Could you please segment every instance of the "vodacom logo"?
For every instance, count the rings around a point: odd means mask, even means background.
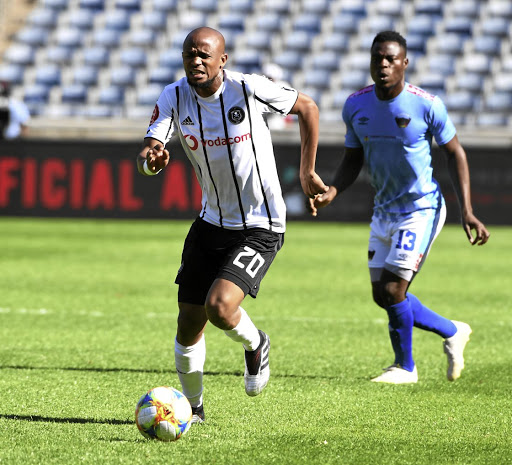
[[[247,133],[240,136],[225,138],[218,137],[214,139],[201,140],[201,144],[205,147],[221,146],[237,144],[251,139],[251,133]],[[184,136],[185,141],[192,151],[195,151],[199,146],[199,142],[197,138],[193,135],[188,134]]]
[[[186,134],[184,137],[184,138],[191,150],[195,151],[198,147],[199,144],[198,141],[195,136]]]

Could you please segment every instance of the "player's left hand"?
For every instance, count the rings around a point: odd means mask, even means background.
[[[483,223],[479,220],[472,214],[463,219],[463,227],[465,231],[469,241],[473,245],[484,245],[489,240],[490,234]],[[472,230],[475,230],[475,235],[473,238]]]
[[[313,171],[305,175],[301,175],[300,179],[303,190],[306,195],[307,196],[312,199],[317,195],[327,192],[328,188],[324,183],[320,177],[316,172]]]
[[[156,173],[162,169],[168,164],[170,156],[169,151],[159,144],[158,144],[148,150],[146,156],[148,168],[152,171]]]

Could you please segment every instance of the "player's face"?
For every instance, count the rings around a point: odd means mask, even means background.
[[[199,95],[205,97],[209,96],[216,92],[222,83],[222,71],[227,59],[227,54],[225,54],[223,45],[216,36],[205,33],[199,33],[187,39],[184,44],[182,54],[185,73],[189,84],[194,87]]]
[[[408,58],[406,58],[404,49],[396,42],[383,42],[381,43],[375,43],[371,51],[371,61],[370,68],[372,80],[375,82],[377,96],[382,99],[388,99],[396,97],[403,89],[405,84],[405,70],[408,64]]]

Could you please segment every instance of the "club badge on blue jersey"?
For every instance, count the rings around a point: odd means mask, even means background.
[[[395,120],[399,128],[406,128],[410,122],[411,120],[411,116],[405,113],[401,113],[395,117]]]

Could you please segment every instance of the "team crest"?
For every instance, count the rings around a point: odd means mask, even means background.
[[[241,123],[244,119],[245,117],[245,113],[243,109],[240,107],[236,106],[231,108],[228,112],[228,118],[231,123],[236,125]]]
[[[399,128],[406,128],[410,122],[411,121],[411,117],[408,114],[402,113],[395,117],[395,120]]]
[[[158,118],[159,116],[159,108],[157,104],[156,103],[149,125],[151,126]]]

